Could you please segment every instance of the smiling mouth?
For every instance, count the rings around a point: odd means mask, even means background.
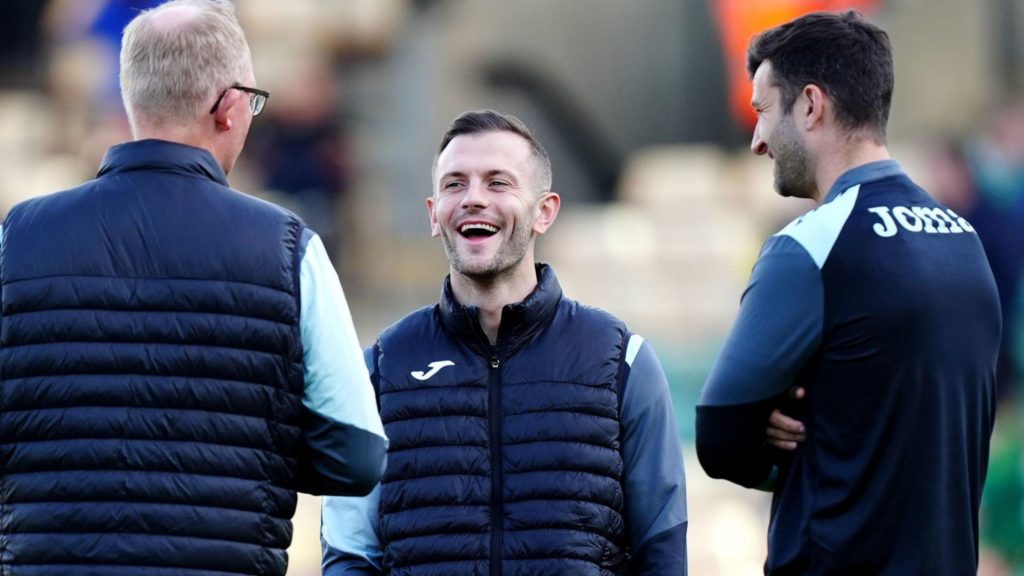
[[[492,236],[498,232],[498,227],[483,223],[469,223],[463,225],[458,228],[458,232],[464,237],[468,239],[477,238],[484,238]]]

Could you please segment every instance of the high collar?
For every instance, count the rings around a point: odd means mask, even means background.
[[[220,184],[228,186],[227,178],[223,169],[208,150],[183,144],[160,140],[148,139],[115,145],[108,149],[99,169],[98,176],[122,172],[142,170],[157,170],[193,174],[208,178]]]
[[[554,271],[547,264],[536,264],[538,283],[535,289],[524,300],[503,306],[496,346],[492,348],[479,323],[479,309],[475,306],[464,306],[456,300],[452,291],[450,275],[445,279],[439,304],[439,312],[444,325],[459,339],[484,356],[505,358],[512,354],[541,329],[549,323],[562,296],[562,291]]]
[[[830,202],[843,192],[856,185],[888,177],[905,173],[897,160],[887,159],[867,163],[848,170],[841,175],[832,186],[823,204]]]

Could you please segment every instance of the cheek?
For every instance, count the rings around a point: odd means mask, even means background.
[[[436,219],[440,222],[445,222],[450,217],[453,212],[453,206],[456,204],[451,197],[443,197],[436,200],[434,206],[434,211]]]

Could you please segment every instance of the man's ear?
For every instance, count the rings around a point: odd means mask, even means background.
[[[431,230],[431,237],[436,237],[440,235],[440,229],[435,212],[435,204],[433,196],[426,198],[426,204]]]
[[[537,204],[535,217],[532,230],[538,234],[544,234],[551,226],[554,222],[558,214],[560,206],[560,198],[558,194],[553,192],[547,192],[542,195]]]
[[[803,88],[796,104],[798,113],[797,118],[805,130],[810,130],[825,120],[826,110],[831,104],[824,92],[821,88],[814,84],[808,84]]]
[[[247,106],[248,104],[246,95],[238,90],[228,89],[213,113],[216,127],[220,131],[226,131],[231,129],[233,124],[231,118],[232,112],[232,108],[243,103]]]

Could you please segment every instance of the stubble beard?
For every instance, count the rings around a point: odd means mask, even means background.
[[[784,197],[807,198],[815,198],[816,185],[807,152],[796,131],[794,118],[790,114],[785,116],[777,127],[773,136],[774,152],[774,186],[779,195]]]
[[[453,239],[446,233],[441,234],[445,251],[452,269],[459,274],[481,285],[492,285],[513,274],[522,262],[529,248],[531,237],[531,227],[523,226],[517,228],[506,244],[502,245],[496,254],[487,261],[483,261],[476,257],[464,258],[457,248]]]

